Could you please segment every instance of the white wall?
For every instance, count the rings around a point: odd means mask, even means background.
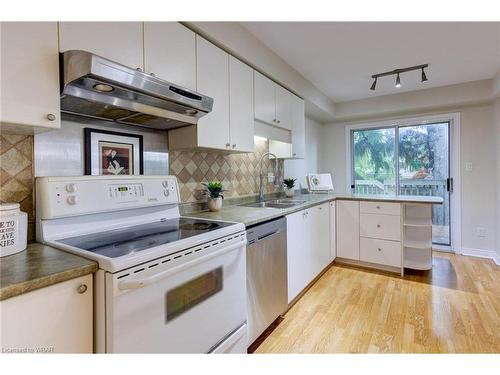
[[[400,117],[417,117],[421,115],[455,112],[461,112],[461,137],[460,141],[461,155],[462,199],[461,205],[462,217],[462,248],[477,249],[491,251],[500,245],[500,239],[495,239],[496,233],[500,232],[496,211],[500,208],[500,204],[497,203],[499,193],[497,188],[500,183],[499,170],[500,156],[497,155],[500,143],[500,132],[497,128],[499,124],[495,124],[495,108],[493,104],[456,108],[444,111],[428,112],[412,112]],[[345,123],[324,125],[321,147],[321,169],[333,173],[336,191],[343,193],[346,189]],[[483,238],[477,236],[475,232],[477,227],[485,227],[487,236]],[[473,162],[473,171],[467,172],[464,167],[466,162]],[[383,120],[379,116],[371,120],[356,121],[348,124]]]
[[[296,178],[298,183],[300,184],[300,188],[307,188],[306,177],[305,179],[306,174],[311,173],[321,172],[319,165],[320,153],[320,144],[323,131],[323,126],[311,119],[306,117],[305,122],[305,155],[306,155],[305,159],[301,159],[285,160],[284,167],[285,173],[285,177],[291,177]]]

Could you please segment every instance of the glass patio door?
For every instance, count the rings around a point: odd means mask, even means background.
[[[450,177],[450,122],[407,126],[396,126],[381,128],[374,128],[355,130],[351,131],[352,169],[352,191],[357,194],[372,195],[389,195],[393,194],[423,196],[441,196],[444,200],[444,205],[433,205],[433,243],[447,246],[451,244],[450,212],[450,194],[453,188],[453,181]]]

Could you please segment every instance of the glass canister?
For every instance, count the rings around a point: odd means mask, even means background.
[[[8,256],[19,252],[25,250],[27,245],[27,214],[21,211],[19,203],[2,203],[0,206],[0,257]]]

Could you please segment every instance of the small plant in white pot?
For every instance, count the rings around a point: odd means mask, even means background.
[[[215,212],[219,211],[222,207],[223,192],[225,191],[221,182],[219,181],[213,181],[206,183],[202,183],[205,187],[205,193],[208,197],[207,204],[208,202],[208,207],[210,211]]]
[[[294,190],[296,179],[292,178],[285,178],[283,181],[283,183],[285,187],[285,195],[288,197],[293,197],[294,195]]]

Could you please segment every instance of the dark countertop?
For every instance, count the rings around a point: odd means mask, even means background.
[[[247,227],[276,218],[284,216],[320,204],[336,200],[350,200],[375,201],[399,203],[413,203],[436,204],[442,204],[444,200],[440,197],[428,196],[415,196],[373,195],[369,196],[348,194],[338,194],[331,193],[327,194],[297,194],[291,199],[298,200],[304,200],[307,202],[293,207],[281,209],[277,208],[264,208],[246,207],[235,205],[225,206],[218,212],[211,212],[207,211],[190,213],[185,215],[186,216],[216,220],[239,222],[243,223]]]
[[[32,243],[28,245],[27,249],[19,253],[0,258],[0,300],[2,300],[78,277],[95,272],[98,268],[97,263],[93,261],[38,243]]]

